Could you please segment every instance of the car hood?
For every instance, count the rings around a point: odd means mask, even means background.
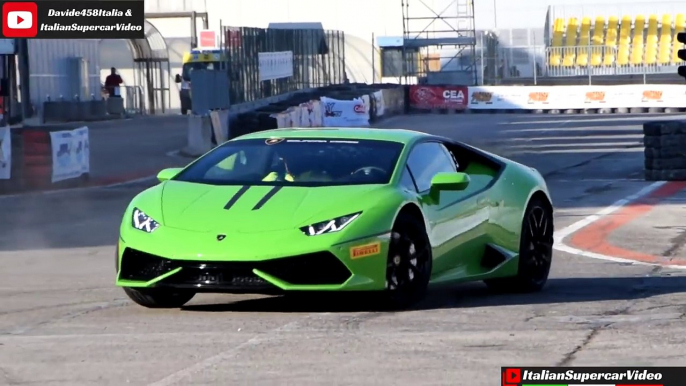
[[[245,233],[274,231],[288,229],[313,223],[328,220],[327,215],[336,217],[360,211],[364,202],[363,197],[383,187],[378,185],[318,187],[228,186],[220,186],[173,181],[167,181],[164,185],[161,196],[162,222],[167,227],[202,232],[236,232]]]

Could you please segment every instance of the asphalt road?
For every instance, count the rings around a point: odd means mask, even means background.
[[[493,295],[480,282],[432,292],[417,310],[384,314],[360,307],[349,309],[334,300],[301,302],[257,296],[199,295],[183,310],[149,310],[132,304],[114,284],[114,248],[120,216],[129,199],[150,184],[141,184],[39,195],[0,198],[4,213],[0,228],[0,384],[13,385],[362,385],[456,385],[489,386],[500,384],[500,365],[558,365],[683,365],[683,348],[685,343],[686,277],[682,271],[610,262],[556,252],[549,286],[542,293],[525,295]],[[441,115],[397,117],[383,124],[448,135],[529,164],[546,175],[556,206],[556,229],[563,228],[649,185],[642,178],[641,124],[647,117],[492,115]],[[676,232],[683,219],[683,201],[672,210],[662,210],[646,222],[613,235],[612,243],[653,254],[684,250],[682,236],[636,238],[636,234],[657,231],[662,224]]]

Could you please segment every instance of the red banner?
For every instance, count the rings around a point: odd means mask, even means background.
[[[468,102],[468,86],[444,86],[422,85],[411,85],[409,91],[410,106],[415,108],[426,109],[452,109],[463,110],[467,108]]]

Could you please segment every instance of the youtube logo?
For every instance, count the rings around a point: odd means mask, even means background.
[[[517,386],[517,384],[521,383],[521,369],[517,368],[506,368],[502,373],[502,386]]]
[[[33,2],[7,2],[3,4],[3,35],[7,38],[32,38],[36,36],[38,31],[37,20],[37,5]]]

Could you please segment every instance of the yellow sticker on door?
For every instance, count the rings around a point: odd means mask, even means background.
[[[359,246],[350,248],[350,255],[351,259],[357,259],[378,254],[380,253],[381,247],[380,242],[373,243],[367,244]]]

